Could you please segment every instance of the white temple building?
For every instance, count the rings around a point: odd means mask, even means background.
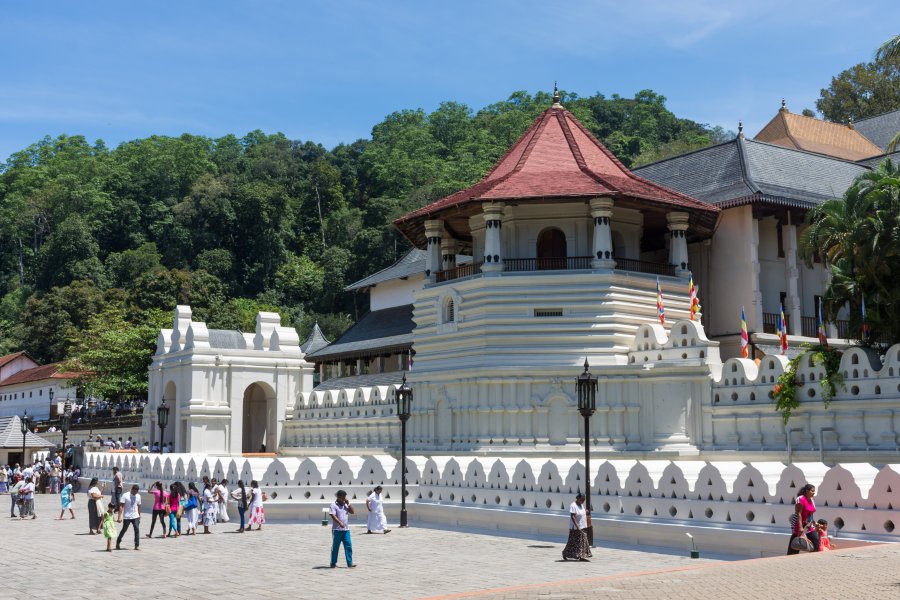
[[[599,381],[596,412],[591,419],[591,448],[598,461],[589,477],[610,518],[627,509],[641,519],[704,518],[714,525],[737,520],[736,501],[745,527],[779,527],[784,500],[804,477],[832,483],[834,502],[842,502],[841,482],[856,479],[857,491],[875,483],[892,510],[900,500],[884,481],[893,481],[900,461],[900,345],[875,351],[850,347],[840,362],[846,383],[826,408],[821,398],[822,367],[804,363],[799,369],[801,405],[786,426],[773,404],[772,389],[789,358],[778,353],[770,316],[784,302],[792,347],[815,340],[817,301],[829,279],[824,265],[802,266],[796,248],[806,210],[831,197],[838,197],[868,165],[743,138],[630,172],[556,99],[479,183],[400,218],[395,224],[416,247],[395,264],[347,288],[369,295],[371,312],[331,344],[316,327],[305,343],[273,313],[259,313],[255,332],[217,331],[191,319],[190,307],[177,307],[172,329],[161,331],[150,374],[150,399],[143,419],[148,437],[156,439],[156,409],[164,399],[173,412],[164,436],[176,453],[165,462],[125,467],[188,474],[204,470],[254,474],[286,487],[290,503],[316,502],[321,494],[314,486],[372,479],[394,484],[399,433],[393,395],[404,374],[415,395],[407,436],[418,493],[414,501],[436,520],[438,507],[502,505],[508,510],[557,511],[568,493],[583,486],[583,428],[576,405],[574,380],[586,359]],[[752,344],[751,359],[737,358],[740,306],[746,306]],[[879,513],[867,520],[840,513],[848,531],[882,520],[883,535],[892,536],[893,524]],[[840,322],[829,324],[829,344],[847,348],[853,336]],[[693,321],[689,311],[688,280],[692,273],[704,311]],[[769,491],[735,492],[734,482],[742,477],[758,480]],[[655,498],[667,485],[678,503],[624,500],[634,494]],[[662,324],[657,306],[657,288],[665,305]],[[245,456],[261,452],[279,454],[267,459]],[[872,501],[871,510],[884,511],[884,500]]]

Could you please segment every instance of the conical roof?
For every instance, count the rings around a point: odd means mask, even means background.
[[[309,335],[301,346],[301,351],[305,354],[310,354],[326,346],[330,343],[325,337],[317,322],[316,322]]]
[[[416,245],[424,245],[424,219],[437,218],[451,210],[455,216],[473,215],[483,202],[504,201],[532,201],[547,202],[604,196],[613,197],[619,205],[623,202],[632,207],[653,207],[659,210],[678,210],[690,213],[692,226],[711,232],[719,212],[716,207],[644,179],[631,172],[567,110],[556,103],[540,115],[520,138],[478,183],[401,217],[394,224]]]

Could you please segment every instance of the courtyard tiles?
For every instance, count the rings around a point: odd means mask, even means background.
[[[6,512],[0,520],[0,570],[6,574],[27,573],[30,580],[4,589],[0,597],[14,600],[55,597],[96,599],[99,590],[117,597],[226,600],[232,598],[325,598],[353,596],[403,599],[477,592],[498,595],[490,590],[555,582],[564,587],[574,580],[717,563],[713,556],[691,561],[684,552],[648,551],[626,546],[595,547],[592,563],[562,562],[561,557],[567,522],[560,518],[560,534],[557,540],[504,537],[485,533],[415,527],[382,535],[365,535],[365,517],[359,513],[352,519],[354,560],[360,568],[347,570],[341,553],[338,569],[329,569],[330,528],[318,525],[278,523],[266,525],[261,532],[235,534],[236,522],[213,526],[213,534],[160,540],[158,524],[153,539],[141,538],[141,552],[133,552],[131,530],[126,534],[121,551],[106,553],[104,537],[87,535],[86,496],[82,493],[75,496],[76,520],[54,521],[59,514],[58,496],[36,495],[37,520],[9,519]],[[546,597],[552,588],[536,588],[514,597]],[[141,521],[142,537],[149,531],[150,516],[144,512]],[[3,495],[0,502],[8,510],[8,496]],[[34,572],[49,573],[34,581]]]

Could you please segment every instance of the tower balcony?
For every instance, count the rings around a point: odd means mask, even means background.
[[[589,256],[574,256],[576,257],[546,258],[508,258],[503,260],[503,273],[529,273],[551,271],[593,271],[592,263],[593,257]],[[615,270],[654,275],[676,276],[676,269],[674,265],[620,257],[615,257],[616,265]],[[435,273],[435,285],[481,275],[482,262],[473,262]]]

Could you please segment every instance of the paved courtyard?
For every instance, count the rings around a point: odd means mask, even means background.
[[[130,530],[120,551],[106,554],[104,537],[87,535],[86,496],[76,496],[76,520],[54,521],[59,512],[57,495],[36,497],[37,520],[11,520],[5,512],[0,523],[0,569],[4,574],[29,573],[28,583],[0,591],[0,598],[21,599],[57,597],[96,599],[98,594],[146,599],[317,598],[367,597],[372,598],[474,597],[500,599],[563,598],[699,598],[725,594],[757,598],[784,598],[799,587],[816,590],[821,598],[900,597],[900,575],[896,575],[900,548],[889,546],[794,558],[791,566],[782,558],[734,562],[718,556],[695,560],[659,549],[607,545],[596,549],[591,563],[561,562],[564,521],[559,540],[539,540],[416,527],[376,536],[365,535],[363,521],[357,516],[353,534],[355,569],[327,568],[331,529],[315,525],[271,524],[258,533],[233,534],[234,523],[215,526],[213,535],[165,539],[142,539],[140,552],[133,552]],[[142,536],[149,530],[149,515],[142,517]],[[0,496],[4,509],[8,511],[8,496]],[[35,580],[34,572],[47,573]]]

